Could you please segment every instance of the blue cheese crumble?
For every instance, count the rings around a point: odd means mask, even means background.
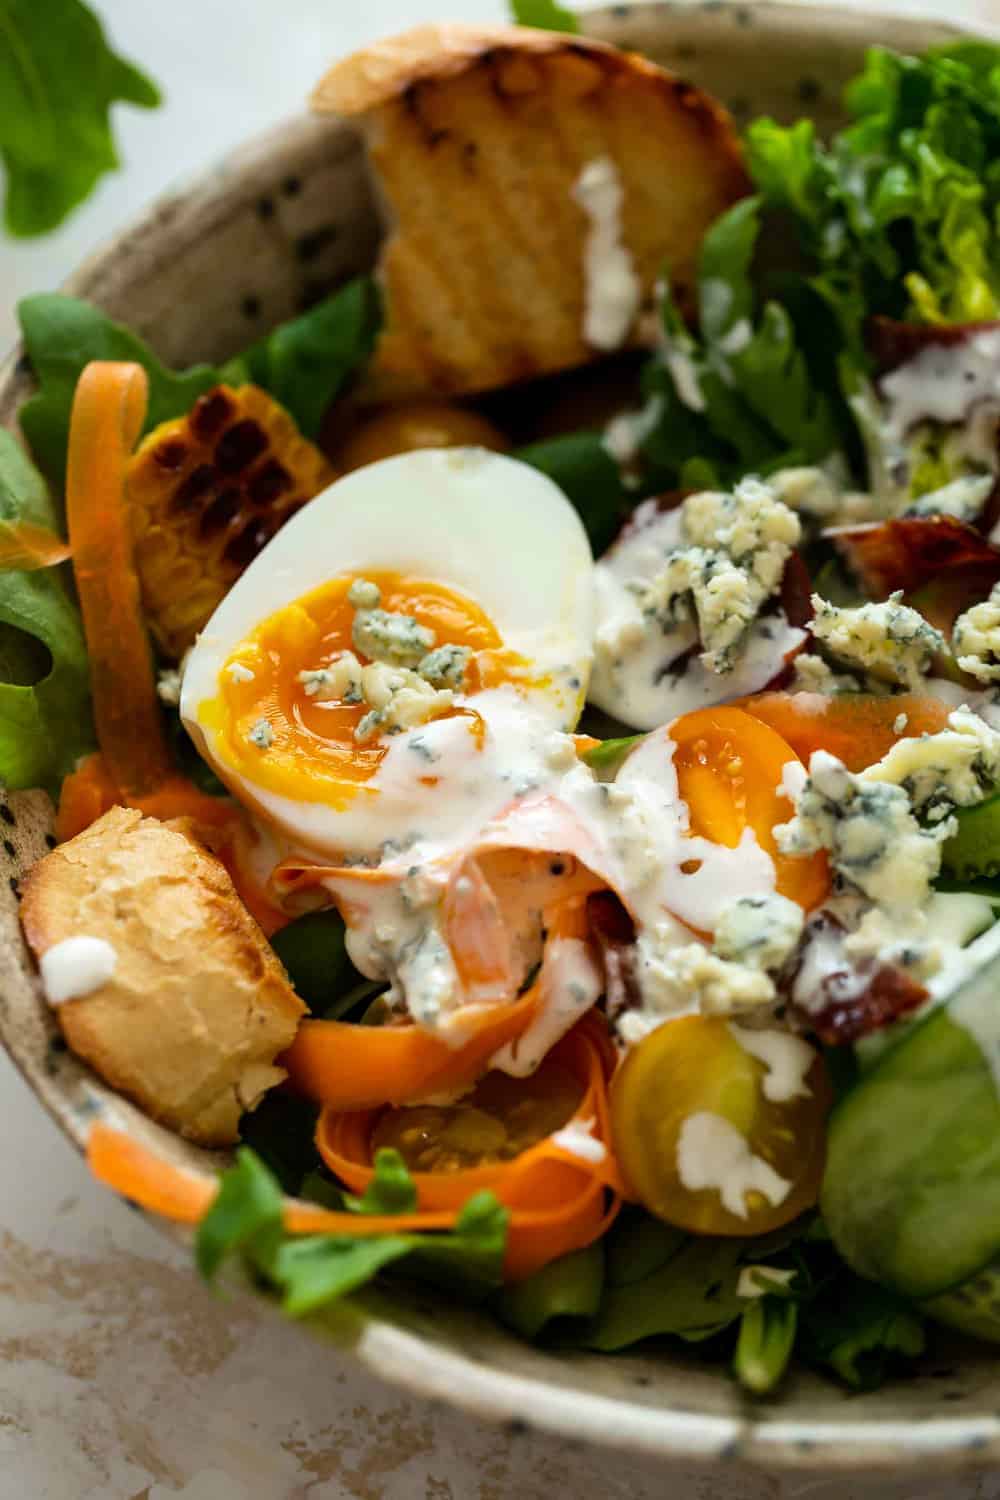
[[[994,789],[1000,777],[1000,734],[976,714],[963,707],[949,714],[948,728],[936,733],[900,739],[881,760],[859,773],[859,780],[893,784],[905,790],[913,809],[933,823],[947,817],[955,808],[975,805]]]
[[[348,600],[356,609],[352,630],[352,642],[356,650],[373,661],[400,667],[415,668],[436,644],[435,631],[421,625],[414,617],[381,609],[381,593],[373,582],[356,578],[348,592]]]
[[[952,633],[952,649],[960,668],[982,683],[1000,682],[1000,582],[993,587],[988,598],[961,614],[956,621]]]
[[[717,921],[714,936],[714,951],[721,958],[765,970],[777,971],[784,965],[797,947],[803,931],[804,913],[798,904],[775,892],[762,896],[747,896],[739,898],[723,910]]]
[[[930,893],[930,886],[940,869],[942,841],[956,829],[953,818],[944,818],[930,829],[920,826],[905,788],[848,771],[841,761],[826,751],[815,751],[810,760],[808,780],[796,799],[794,818],[774,830],[779,850],[786,855],[809,855],[828,850],[833,867],[843,883],[889,911],[908,911],[923,905]]]
[[[248,734],[249,741],[257,748],[265,750],[271,747],[274,737],[273,728],[266,718],[260,718],[254,724]]]
[[[705,490],[684,501],[681,513],[682,544],[667,554],[664,568],[648,583],[636,583],[633,588],[645,618],[668,631],[695,615],[702,648],[700,660],[707,669],[720,674],[732,671],[750,628],[765,603],[779,591],[786,562],[801,536],[801,523],[792,510],[777,500],[770,486],[751,476],[738,484],[732,494]]]
[[[423,657],[416,668],[418,675],[435,687],[461,689],[472,655],[470,648],[445,643]]]
[[[920,690],[922,679],[930,669],[936,654],[947,649],[944,637],[915,610],[900,603],[902,592],[895,592],[884,603],[869,603],[854,607],[839,607],[816,595],[811,598],[815,614],[810,626],[813,636],[837,664],[867,672],[874,678],[916,691]]]

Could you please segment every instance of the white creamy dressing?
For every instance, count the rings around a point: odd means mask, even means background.
[[[39,961],[40,978],[49,1004],[55,1006],[90,995],[102,987],[114,975],[118,957],[115,948],[105,940],[94,936],[78,935],[63,940],[48,948]]]
[[[600,156],[584,166],[572,190],[573,199],[583,210],[589,222],[584,251],[585,304],[583,330],[586,341],[595,348],[608,351],[620,348],[624,343],[640,309],[642,289],[632,256],[623,239],[622,211],[624,206],[624,188],[615,162],[609,156]]]
[[[782,1177],[762,1158],[753,1153],[744,1135],[724,1117],[707,1111],[699,1111],[687,1117],[680,1130],[677,1146],[677,1171],[682,1184],[688,1191],[717,1190],[725,1210],[741,1218],[747,1218],[746,1194],[759,1191],[774,1208],[781,1204],[791,1190],[792,1184]]]
[[[767,895],[775,889],[776,876],[773,858],[759,846],[752,828],[745,828],[737,845],[733,849],[687,833],[689,823],[687,805],[680,799],[676,770],[673,763],[674,746],[667,730],[642,740],[626,758],[612,790],[626,799],[620,810],[621,834],[629,880],[626,902],[642,925],[653,925],[666,911],[701,932],[713,930],[721,912],[740,897]]]
[[[698,632],[693,620],[682,620],[668,631],[645,617],[632,583],[649,583],[662,571],[667,555],[683,543],[681,507],[662,512],[654,499],[638,507],[627,531],[595,566],[597,620],[594,661],[588,694],[591,703],[636,729],[653,729],[682,714],[759,691],[780,672],[787,657],[806,640],[806,631],[790,625],[781,611],[754,620],[733,671],[721,675],[706,668],[697,655]]]
[[[748,828],[734,849],[688,834],[688,812],[679,796],[672,744],[666,731],[642,741],[628,756],[614,784],[601,783],[575,755],[571,739],[547,733],[536,748],[515,734],[503,753],[519,766],[532,764],[535,780],[523,776],[518,797],[509,778],[502,796],[495,785],[468,787],[463,817],[447,806],[425,832],[411,820],[413,835],[398,852],[386,851],[378,870],[345,868],[322,881],[346,917],[348,950],[355,965],[370,978],[386,978],[415,1020],[457,1047],[468,1037],[468,1004],[444,930],[444,893],[459,860],[499,849],[518,849],[575,858],[622,898],[641,930],[673,924],[679,943],[693,940],[677,919],[700,931],[712,931],[721,911],[741,896],[759,896],[775,890],[775,864]],[[551,1046],[599,997],[603,981],[583,942],[555,937],[546,947],[540,983],[540,1010],[528,1032],[495,1059],[496,1065],[518,1075],[532,1071]],[[462,801],[463,779],[455,776],[453,802]],[[497,772],[486,759],[481,774],[492,782]],[[510,765],[498,751],[497,767]]]
[[[537,1013],[526,1030],[492,1057],[489,1066],[517,1077],[526,1077],[536,1070],[552,1046],[593,1006],[603,993],[604,979],[586,943],[576,938],[554,937],[546,945],[540,981],[540,999]]]
[[[795,1271],[791,1269],[784,1269],[764,1264],[745,1266],[741,1269],[736,1288],[736,1295],[743,1300],[754,1300],[766,1295],[770,1287],[779,1290],[788,1287],[795,1277]]]
[[[762,1086],[765,1098],[777,1103],[787,1102],[799,1097],[807,1097],[812,1093],[805,1080],[816,1057],[816,1051],[805,1041],[789,1032],[776,1030],[756,1030],[730,1023],[729,1031],[744,1050],[763,1064],[767,1070]]]
[[[982,410],[983,404],[1000,402],[1000,329],[988,328],[952,345],[929,344],[914,357],[884,376],[878,384],[885,405],[884,434],[890,443],[900,445],[909,431],[920,422],[927,420],[947,425],[964,424],[972,407]],[[995,465],[995,426],[987,452],[968,452],[969,457]],[[982,448],[985,433],[971,431],[969,440],[974,448]]]
[[[593,1118],[583,1119],[574,1119],[551,1136],[551,1143],[561,1149],[587,1163],[599,1164],[606,1159],[607,1151],[603,1143],[595,1137],[593,1133],[596,1122]]]
[[[997,1091],[1000,1096],[1000,1011],[997,1004],[996,988],[982,981],[977,984],[965,983],[982,967],[1000,958],[1000,923],[997,923],[967,948],[957,953],[946,974],[934,977],[950,987],[939,996],[942,1000],[957,990],[949,1001],[949,1018],[966,1031],[978,1044],[989,1066]],[[932,980],[932,996],[938,993]]]
[[[603,446],[611,458],[623,468],[627,468],[639,458],[642,445],[655,429],[663,414],[663,398],[655,392],[640,409],[620,413],[610,420],[605,427],[602,437]]]
[[[953,709],[967,708],[984,720],[992,728],[1000,730],[1000,697],[995,690],[978,691],[947,679],[928,677],[923,684],[924,691]]]

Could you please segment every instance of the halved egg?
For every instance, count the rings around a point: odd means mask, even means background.
[[[573,508],[553,482],[527,465],[484,449],[409,452],[371,465],[338,480],[288,523],[236,583],[201,634],[185,668],[181,717],[203,753],[232,791],[298,846],[332,858],[382,856],[387,847],[420,847],[424,856],[480,826],[532,781],[546,736],[574,728],[587,693],[593,625],[593,563],[585,532]]]

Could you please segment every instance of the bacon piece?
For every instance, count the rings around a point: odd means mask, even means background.
[[[927,990],[899,967],[872,959],[856,962],[843,950],[844,929],[829,913],[819,912],[808,921],[798,957],[780,985],[789,994],[791,1011],[803,1028],[813,1032],[825,1045],[843,1045],[878,1031],[916,1009],[927,997]],[[823,951],[815,966],[819,972],[809,994],[802,993],[810,984],[810,950],[821,946]]]
[[[641,998],[636,971],[635,926],[628,912],[612,891],[592,893],[587,900],[587,917],[591,936],[599,950],[604,968],[606,1004],[608,1019],[613,1019],[624,1011],[641,1006]]]
[[[989,321],[960,324],[918,324],[902,322],[883,316],[874,316],[868,320],[865,331],[867,347],[880,376],[885,375],[915,359],[927,349],[933,347],[955,348],[980,333],[996,330],[1000,323]]]
[[[832,540],[871,598],[882,598],[899,589],[908,594],[947,573],[967,570],[971,586],[985,583],[980,592],[966,594],[966,602],[983,597],[1000,577],[1000,553],[977,529],[950,516],[904,517],[883,522],[829,529],[823,534]]]

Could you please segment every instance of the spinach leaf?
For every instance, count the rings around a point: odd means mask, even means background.
[[[0,782],[13,789],[41,786],[54,790],[60,780],[93,744],[88,662],[80,617],[55,569],[26,572],[14,570],[0,573]],[[0,430],[0,526],[26,522],[53,530],[57,518],[44,481],[11,434]]]
[[[496,1315],[523,1338],[534,1341],[544,1338],[565,1338],[574,1342],[597,1313],[601,1302],[604,1259],[602,1244],[598,1242],[590,1246],[570,1253],[550,1263],[528,1278],[504,1289],[495,1306]]]
[[[315,1015],[327,1019],[337,1019],[363,999],[368,998],[385,986],[379,983],[367,981],[353,965],[346,950],[344,921],[333,908],[304,914],[274,934],[271,944],[287,971],[294,988]]]
[[[580,515],[595,555],[602,553],[614,538],[641,493],[624,488],[619,467],[606,449],[599,432],[581,431],[543,440],[523,447],[514,453],[514,457],[538,469],[558,484]]]
[[[37,462],[59,490],[64,483],[71,408],[77,381],[85,365],[92,360],[132,361],[143,366],[149,379],[149,403],[145,430],[188,411],[198,397],[220,381],[221,371],[203,364],[177,374],[163,365],[139,337],[86,302],[59,294],[41,294],[22,300],[18,307],[23,340],[40,389],[20,408],[19,420]]]
[[[317,1155],[314,1138],[319,1111],[318,1105],[286,1088],[276,1088],[268,1091],[252,1111],[243,1115],[240,1124],[240,1139],[274,1175],[283,1191],[292,1195],[310,1196],[304,1190],[305,1179],[317,1168]]]
[[[556,0],[511,0],[511,10],[512,18],[517,24],[555,31],[579,33],[580,25],[578,17]]]
[[[380,305],[372,278],[365,276],[354,279],[301,316],[279,326],[237,360],[226,373],[231,377],[246,369],[242,377],[262,386],[291,413],[303,434],[314,440],[319,434],[323,416],[350,376],[371,356],[381,324]]]
[[[37,461],[57,489],[63,486],[72,402],[79,374],[90,360],[128,360],[142,365],[149,379],[149,402],[145,431],[188,412],[198,397],[219,383],[259,383],[287,408],[305,434],[315,437],[327,405],[371,352],[381,318],[373,281],[364,277],[354,280],[292,322],[279,326],[245,353],[219,367],[199,363],[181,372],[168,369],[138,336],[86,302],[59,294],[42,294],[22,300],[18,310],[24,344],[40,389],[19,411],[20,422]]]
[[[157,87],[136,67],[112,51],[96,15],[80,0],[0,0],[0,156],[7,179],[4,214],[7,232],[22,237],[41,235],[57,227],[92,191],[102,175],[120,166],[109,119],[112,105],[119,101],[150,109],[161,103]]]
[[[897,1372],[922,1353],[926,1342],[923,1321],[913,1306],[888,1289],[855,1276],[845,1270],[824,1285],[823,1291],[802,1306],[798,1352],[805,1361],[829,1368],[854,1390],[876,1389],[890,1373]]]

